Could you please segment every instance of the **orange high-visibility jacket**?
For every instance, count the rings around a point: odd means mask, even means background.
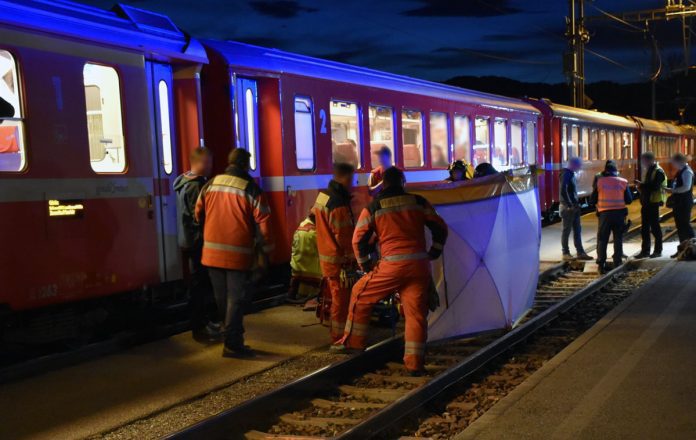
[[[354,264],[355,258],[351,244],[355,225],[354,217],[351,208],[351,195],[342,185],[332,179],[327,189],[320,192],[312,209],[314,215],[317,234],[317,244],[321,269],[324,276],[331,277],[340,275],[341,268]]]
[[[621,210],[626,208],[627,203],[630,203],[630,199],[627,201],[626,198],[628,183],[626,179],[616,176],[603,176],[598,178],[597,183],[597,211],[600,212],[612,210]]]
[[[353,238],[354,251],[360,264],[367,263],[372,247],[370,242],[373,232],[377,234],[382,261],[402,261],[432,258],[438,257],[441,253],[447,238],[448,230],[446,223],[435,211],[426,199],[418,195],[408,194],[401,188],[387,188],[380,195],[363,210],[359,218]],[[432,234],[432,248],[427,252],[424,230],[425,226],[429,228]]]
[[[196,206],[195,215],[198,222],[203,224],[203,240],[202,265],[224,269],[245,270],[252,269],[256,257],[257,239],[265,252],[269,252],[273,247],[270,223],[270,210],[262,190],[248,174],[231,166],[225,173],[217,176],[207,183],[201,191]]]

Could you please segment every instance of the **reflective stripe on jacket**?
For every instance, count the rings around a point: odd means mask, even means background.
[[[317,244],[321,270],[323,275],[328,277],[339,276],[343,267],[354,264],[355,258],[351,244],[355,223],[351,207],[351,194],[340,184],[332,179],[327,189],[320,192],[311,211],[314,214],[317,234]]]
[[[597,211],[600,212],[612,210],[620,210],[626,208],[626,194],[628,186],[628,183],[626,179],[616,176],[603,176],[598,179],[597,184],[598,199],[597,204]]]
[[[432,251],[438,254],[442,251],[448,234],[448,228],[444,221],[435,211],[426,199],[418,195],[408,194],[401,188],[390,188],[383,191],[378,198],[368,205],[362,212],[358,221],[353,239],[353,248],[360,264],[368,262],[372,247],[370,240],[376,232],[382,260],[394,262],[424,259],[428,258],[424,228],[428,227],[432,234]]]
[[[273,246],[270,223],[270,210],[262,191],[248,174],[231,166],[225,173],[217,176],[207,183],[201,192],[196,205],[196,218],[204,227],[203,232],[204,238],[202,258],[202,265],[218,268],[240,270],[251,270],[254,264],[258,245],[263,247],[264,252],[270,251]]]

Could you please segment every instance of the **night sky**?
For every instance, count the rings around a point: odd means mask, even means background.
[[[461,75],[497,75],[530,82],[563,82],[561,55],[566,48],[564,19],[568,7],[565,0],[279,0],[123,0],[126,4],[167,14],[181,28],[200,38],[230,39],[437,81]],[[586,68],[588,82],[607,80],[626,82],[645,81],[651,72],[649,44],[640,32],[616,22],[590,26],[593,36],[588,48],[616,61],[621,67],[587,53]],[[681,29],[677,22],[656,25],[663,60],[667,64],[681,62]],[[612,12],[656,8],[664,5],[664,0],[595,0],[594,5]],[[111,7],[115,0],[79,0],[84,3],[105,8]],[[598,15],[598,11],[588,6],[588,15]]]

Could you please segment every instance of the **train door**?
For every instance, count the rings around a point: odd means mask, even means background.
[[[178,174],[174,151],[175,140],[173,126],[174,116],[172,87],[173,81],[172,66],[156,63],[149,63],[148,71],[150,78],[153,113],[151,117],[154,130],[152,147],[153,151],[154,204],[155,218],[157,223],[160,270],[161,281],[170,281],[182,278],[182,267],[177,238],[177,226],[176,195],[173,189],[173,183]]]
[[[260,171],[258,151],[259,150],[258,91],[256,80],[240,77],[236,77],[236,95],[235,99],[236,111],[237,139],[237,147],[246,149],[251,154],[250,163],[250,175],[258,179],[260,176]]]

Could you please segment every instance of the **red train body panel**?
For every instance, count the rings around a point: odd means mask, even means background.
[[[587,165],[580,177],[580,194],[588,196],[594,174],[600,172],[606,159],[617,159],[622,175],[630,180],[639,177],[639,153],[652,148],[668,171],[667,156],[677,151],[695,155],[696,129],[637,118],[628,118],[554,104],[544,100],[518,100],[233,42],[199,41],[186,37],[167,17],[122,5],[109,12],[60,0],[0,0],[0,63],[6,83],[0,83],[0,93],[17,107],[14,117],[0,118],[0,210],[0,239],[10,251],[0,254],[0,308],[18,311],[112,295],[182,280],[181,258],[176,243],[173,178],[188,167],[188,153],[202,143],[214,151],[216,171],[223,171],[230,147],[243,147],[253,153],[253,174],[269,196],[277,245],[272,261],[280,266],[289,262],[291,235],[312,206],[318,190],[328,185],[334,155],[358,165],[354,203],[355,213],[369,201],[366,184],[375,151],[383,145],[394,150],[395,164],[405,170],[408,181],[416,183],[439,181],[447,177],[446,166],[453,158],[475,163],[490,160],[499,170],[534,164],[544,171],[538,178],[542,211],[552,212],[558,203],[558,174],[570,155],[585,157]],[[112,124],[119,119],[120,131]]]

